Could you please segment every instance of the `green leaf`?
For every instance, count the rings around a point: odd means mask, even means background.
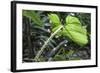
[[[63,35],[67,36],[73,41],[81,46],[82,46],[88,43],[87,31],[86,28],[83,27],[78,19],[78,18],[71,16],[67,16],[66,21],[66,25],[63,31]]]
[[[55,61],[62,61],[66,60],[66,59],[64,55],[54,55],[56,56],[52,59]]]
[[[79,27],[81,23],[80,22],[78,18],[68,15],[66,19],[66,23],[69,24],[73,24],[74,22],[75,25],[79,25]]]
[[[53,25],[51,26],[55,27],[61,24],[60,20],[57,14],[48,14],[50,20]]]
[[[57,14],[48,14],[50,20],[52,24],[52,32],[54,32],[62,26],[59,18]],[[61,37],[61,31],[59,31],[56,35],[59,37],[60,35]]]
[[[72,56],[74,52],[74,50],[69,50],[69,53],[68,51],[67,56]]]
[[[84,27],[73,24],[69,24],[66,26],[64,27],[69,31],[73,31],[86,35],[87,33],[86,28],[84,28]]]
[[[38,25],[41,26],[43,25],[43,23],[40,18],[40,17],[35,11],[31,10],[32,11],[28,10],[23,10],[23,16],[25,16],[32,19],[33,22]]]

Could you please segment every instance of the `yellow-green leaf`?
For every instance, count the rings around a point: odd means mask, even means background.
[[[61,24],[60,20],[57,14],[48,14],[50,20],[53,25],[51,26],[55,27]]]
[[[69,24],[73,24],[74,22],[74,25],[80,25],[81,24],[78,18],[77,18],[73,16],[68,15],[66,19],[66,23]]]
[[[83,27],[78,19],[78,18],[71,16],[67,16],[66,21],[66,25],[64,30],[63,31],[64,34],[62,35],[65,35],[71,39],[71,40],[75,42],[81,46],[82,46],[88,43],[88,39],[87,32],[86,28]]]

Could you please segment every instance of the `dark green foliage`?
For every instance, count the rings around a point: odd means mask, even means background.
[[[53,12],[39,11],[27,10],[23,10],[23,62],[36,62],[53,61],[63,61],[67,60],[65,61],[74,60],[83,60],[90,59],[91,57],[90,39],[88,38],[90,38],[90,34],[91,20],[90,21],[91,15],[88,13],[73,13],[67,12],[69,13],[61,12]],[[64,35],[62,35],[62,30],[64,29],[61,29],[58,34],[58,31],[57,34],[55,34],[48,42],[46,46],[45,44],[44,50],[43,50],[38,58],[39,59],[35,58],[45,43],[56,30],[60,27],[59,24],[63,26],[67,25],[65,24],[66,22],[66,18],[68,15],[73,16],[72,14],[74,14],[74,17],[77,17],[79,20],[81,25],[87,27],[87,29],[88,43],[85,43],[85,45],[79,43],[78,45],[77,42],[73,42],[73,40],[71,40],[71,38],[67,36],[67,37],[65,36],[67,33],[63,33],[64,34],[66,34]],[[57,24],[52,24],[50,18],[49,19],[50,14],[57,14],[59,18],[56,20],[57,19],[53,20],[52,21]],[[66,27],[67,29],[67,26]],[[76,29],[75,30],[76,32]],[[77,36],[78,38],[78,35]]]

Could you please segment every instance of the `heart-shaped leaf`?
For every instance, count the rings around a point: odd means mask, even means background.
[[[66,23],[69,24],[73,24],[74,23],[76,25],[80,25],[81,24],[78,18],[77,18],[73,16],[68,15],[66,19]]]
[[[69,15],[69,16],[66,17],[66,23],[65,27],[63,31],[64,34],[62,34],[68,36],[71,40],[75,42],[81,46],[82,46],[88,43],[87,31],[86,28],[83,27],[78,19],[79,18],[74,17]]]

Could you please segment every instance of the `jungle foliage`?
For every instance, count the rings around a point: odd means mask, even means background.
[[[82,13],[64,12],[59,12],[41,11],[27,10],[23,10],[22,14],[23,20],[23,62],[38,62],[55,61],[61,61],[78,60],[86,60],[91,58],[91,47],[90,41],[91,43],[90,37],[91,31],[90,26],[91,28],[91,23],[90,17],[91,19],[91,14],[87,13]]]

